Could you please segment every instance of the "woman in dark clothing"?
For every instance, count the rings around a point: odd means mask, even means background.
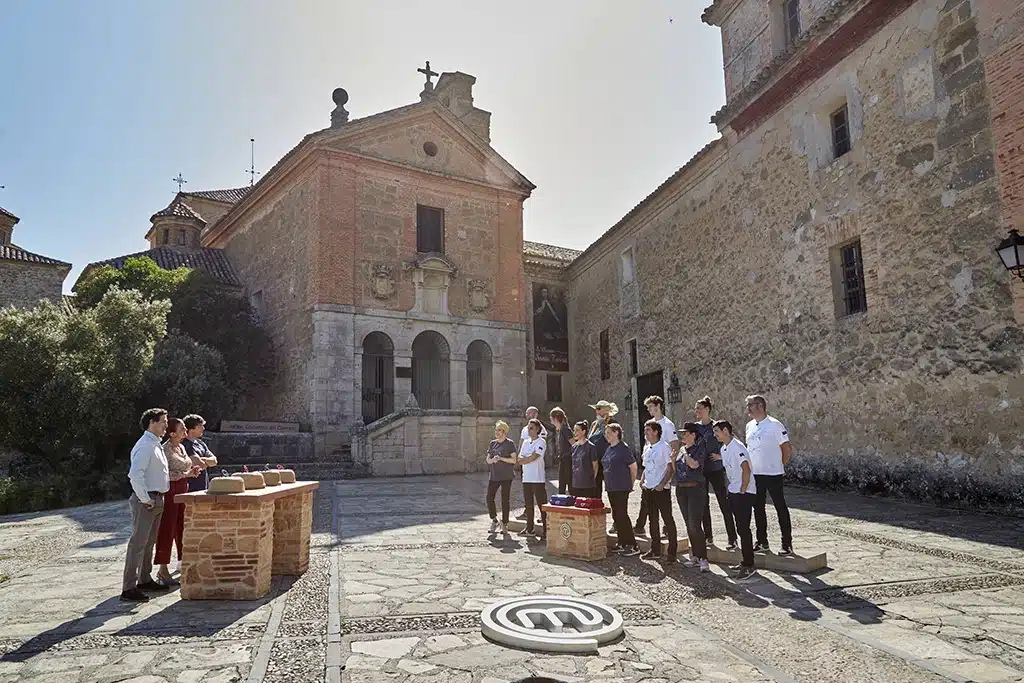
[[[491,522],[489,531],[492,535],[500,529],[503,535],[508,535],[508,527],[510,508],[510,494],[516,460],[517,450],[515,442],[507,438],[509,427],[504,421],[498,421],[495,425],[495,440],[489,443],[486,459],[489,469],[489,480],[486,501]],[[501,496],[502,519],[499,527],[495,502],[495,495],[500,488]]]
[[[699,439],[699,428],[696,423],[688,422],[679,430],[683,447],[680,451],[676,467],[676,486],[677,502],[686,525],[691,551],[691,558],[683,564],[688,567],[699,567],[702,572],[709,571],[704,533],[701,525],[704,506],[707,498],[706,481],[702,470],[706,456],[705,446]]]
[[[588,425],[587,421],[579,421],[574,426],[574,439],[571,452],[571,466],[572,484],[570,488],[571,495],[579,497],[599,497],[595,489],[596,480],[600,459],[597,453],[597,449],[587,437]]]
[[[715,435],[710,414],[713,407],[710,397],[706,396],[695,404],[695,412],[698,422],[698,439],[703,443],[707,456],[703,470],[706,482],[705,486],[706,498],[702,520],[702,525],[707,545],[713,545],[713,535],[710,505],[710,493],[713,489],[725,524],[728,540],[727,550],[737,550],[737,534],[733,516],[730,507],[726,471],[721,452],[721,445]]]
[[[573,433],[567,423],[567,416],[561,408],[557,407],[551,410],[549,415],[553,428],[550,432],[550,436],[559,474],[558,494],[566,494],[571,487],[572,473],[572,449]]]
[[[636,459],[631,449],[622,440],[622,430],[620,425],[613,423],[606,426],[605,435],[608,445],[602,458],[605,488],[608,494],[618,540],[618,552],[625,556],[639,555],[640,551],[635,540],[632,522],[628,513],[628,498],[634,487],[637,475],[637,466]]]

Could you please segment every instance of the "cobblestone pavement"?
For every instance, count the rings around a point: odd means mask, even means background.
[[[807,576],[762,572],[758,582],[737,586],[717,566],[711,574],[616,556],[595,564],[547,557],[542,545],[519,538],[488,538],[481,475],[450,476],[325,482],[317,494],[310,570],[299,579],[275,579],[271,594],[257,602],[186,602],[175,591],[136,608],[117,601],[128,523],[125,504],[104,504],[54,513],[0,517],[0,682],[149,683],[316,682],[331,683],[510,683],[535,674],[566,682],[785,681],[1024,681],[1024,521],[848,495],[790,488],[797,551],[828,550],[830,568]],[[540,655],[494,645],[480,636],[479,611],[493,599],[539,593],[581,596],[616,606],[626,620],[626,636],[589,657]],[[716,519],[716,541],[727,540]]]

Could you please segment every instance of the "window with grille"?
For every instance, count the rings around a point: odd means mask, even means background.
[[[638,362],[637,341],[635,339],[627,341],[628,355],[628,360],[629,366],[628,370],[630,376],[634,376],[638,374]]]
[[[851,149],[851,142],[848,110],[848,106],[845,102],[842,106],[831,114],[830,119],[832,138],[832,144],[833,158],[837,159],[848,153]]]
[[[547,374],[547,401],[557,403],[562,401],[562,377],[558,374]]]
[[[442,209],[425,206],[417,204],[417,253],[444,253],[444,213]]]
[[[782,4],[782,10],[785,33],[785,43],[787,47],[792,46],[798,38],[801,30],[800,25],[799,0],[784,0]]]
[[[608,330],[606,329],[600,332],[599,340],[600,350],[600,374],[601,380],[606,380],[610,378],[610,358],[609,335]]]
[[[186,245],[186,230],[179,230],[178,239],[178,245],[182,246]]]
[[[863,262],[863,254],[860,240],[840,248],[840,271],[842,295],[842,309],[845,315],[850,315],[867,311]]]

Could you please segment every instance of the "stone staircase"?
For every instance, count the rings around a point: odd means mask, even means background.
[[[332,454],[321,459],[307,457],[293,458],[285,457],[274,460],[256,460],[250,455],[239,453],[218,454],[219,465],[214,471],[225,470],[230,474],[241,472],[245,465],[251,471],[263,470],[268,463],[273,469],[282,464],[283,468],[295,470],[298,480],[315,480],[320,481],[364,478],[370,476],[369,468],[354,462],[350,445],[344,445],[337,448]]]

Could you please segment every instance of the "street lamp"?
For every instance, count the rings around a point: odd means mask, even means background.
[[[667,391],[668,402],[671,404],[677,404],[681,402],[681,389],[678,377],[675,371],[672,371],[670,378],[670,382]]]
[[[625,410],[632,411],[634,407],[633,400],[632,389],[630,388],[627,392],[624,402],[625,406]]]
[[[1016,229],[1011,229],[1007,238],[1001,241],[996,250],[1005,268],[1012,273],[1016,274],[1019,279],[1024,280],[1024,237],[1021,237]]]

